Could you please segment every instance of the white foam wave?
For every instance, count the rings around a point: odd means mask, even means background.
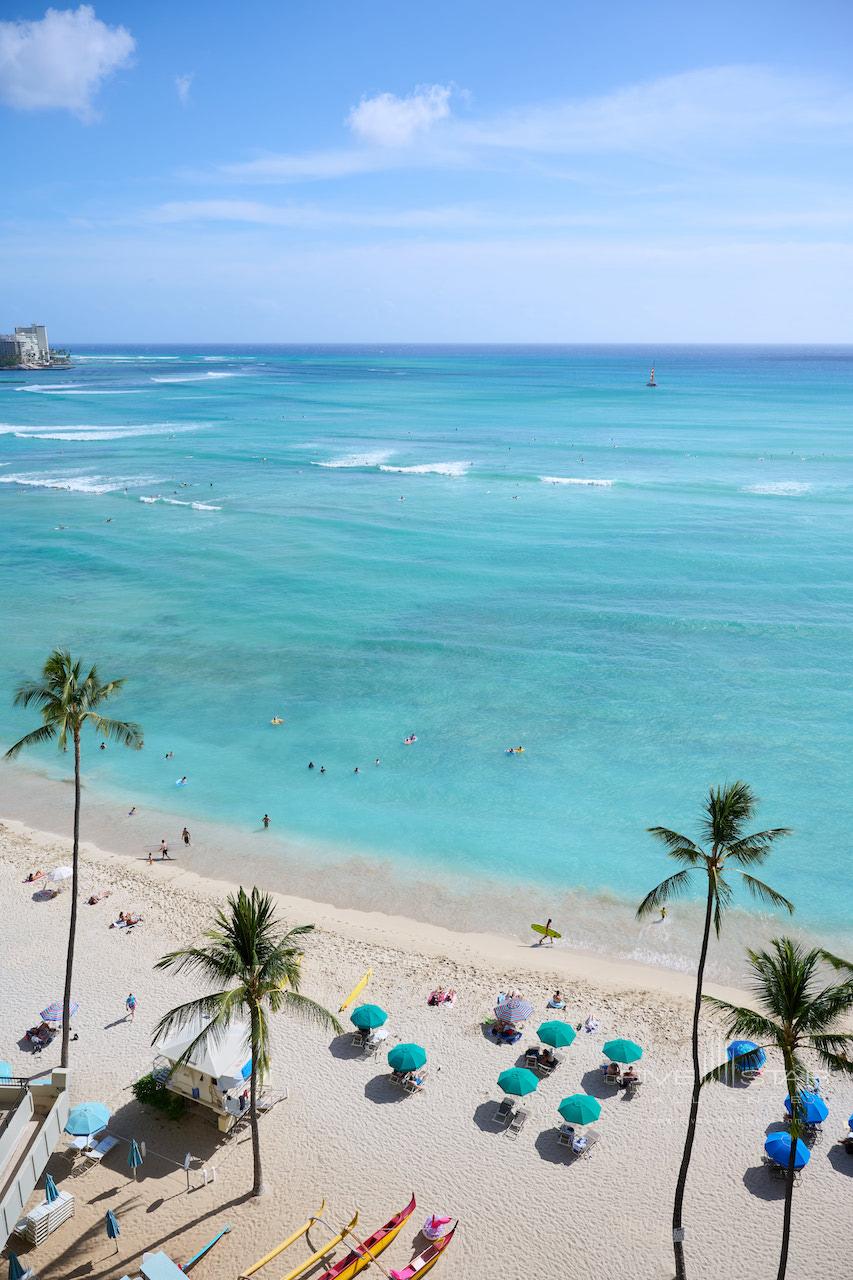
[[[202,373],[170,376],[151,376],[151,381],[157,383],[184,383],[218,379],[224,379],[239,376],[235,371],[206,371]]]
[[[134,389],[74,389],[68,388],[54,388],[42,391],[42,394],[60,394],[72,396],[111,396],[120,395],[143,394],[147,389],[142,388]],[[33,390],[33,388],[22,388],[26,390]]]
[[[473,463],[469,461],[451,461],[409,466],[398,466],[382,465],[379,469],[384,472],[419,475],[434,474],[457,478],[465,475]]]
[[[61,441],[100,441],[116,439],[132,439],[138,437],[172,435],[197,430],[210,424],[201,422],[185,424],[167,423],[140,424],[136,426],[124,424],[113,427],[100,427],[90,424],[68,424],[56,425],[49,431],[40,431],[25,425],[0,424],[0,434],[14,434],[16,438],[25,439]]]
[[[15,388],[18,392],[33,393],[61,393],[69,390],[73,388],[78,388],[82,384],[73,383],[32,384]]]
[[[75,360],[83,361],[125,362],[148,361],[157,362],[171,360],[181,360],[185,357],[174,355],[137,355],[85,354],[73,356]]]
[[[812,487],[809,483],[791,481],[782,481],[778,482],[769,482],[743,487],[742,492],[768,496],[799,496],[811,491]]]
[[[16,484],[28,487],[51,489],[90,494],[101,494],[150,485],[157,482],[155,478],[147,476],[125,477],[107,477],[85,474],[52,476],[41,473],[16,474],[0,476],[0,483]]]
[[[392,456],[393,451],[384,450],[351,454],[327,461],[313,462],[312,465],[330,469],[366,468],[379,466]]]
[[[210,504],[167,497],[160,495],[152,495],[150,496],[141,496],[139,501],[146,504],[155,504],[160,503],[185,507],[190,507],[195,510],[212,511],[220,511],[222,507]]]
[[[544,476],[539,476],[540,480],[544,483],[562,485],[571,485],[589,487],[612,487],[613,483],[611,479],[582,478],[574,477]]]

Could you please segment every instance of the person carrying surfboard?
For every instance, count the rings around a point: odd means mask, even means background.
[[[552,918],[549,917],[545,925],[537,924],[531,925],[532,930],[541,935],[537,944],[535,944],[541,946],[547,940],[552,946],[555,939],[559,939],[562,935],[551,928],[552,922]]]

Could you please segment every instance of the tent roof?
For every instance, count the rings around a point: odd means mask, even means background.
[[[187,1065],[201,1073],[217,1078],[221,1076],[239,1076],[243,1066],[250,1057],[248,1022],[235,1021],[225,1030],[220,1032],[204,1046],[196,1049],[188,1060]],[[172,1062],[177,1062],[211,1019],[196,1017],[154,1044],[155,1051]]]

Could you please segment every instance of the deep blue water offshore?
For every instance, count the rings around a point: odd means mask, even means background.
[[[443,870],[637,897],[668,869],[644,829],[655,822],[695,830],[695,815],[708,784],[743,776],[763,798],[758,822],[796,828],[767,867],[767,878],[796,901],[801,922],[838,930],[850,921],[853,568],[853,348],[665,348],[77,347],[70,371],[0,374],[0,596],[4,620],[0,662],[0,735],[5,745],[33,720],[10,709],[13,685],[36,672],[51,646],[63,642],[129,682],[117,710],[144,723],[145,752],[89,752],[89,781],[165,808],[249,828],[268,810],[280,829],[441,875]],[[29,761],[59,774],[66,763],[53,751]],[[644,385],[654,359],[659,387]]]

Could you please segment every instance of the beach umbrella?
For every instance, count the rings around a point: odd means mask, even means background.
[[[783,1167],[787,1167],[789,1162],[791,1145],[791,1135],[783,1130],[772,1133],[766,1140],[764,1146],[765,1153],[777,1164]],[[810,1160],[810,1151],[802,1141],[798,1139],[796,1143],[796,1151],[794,1165],[795,1169],[802,1169]]]
[[[104,1104],[97,1102],[87,1102],[74,1107],[70,1112],[65,1125],[65,1132],[78,1136],[90,1136],[104,1128],[110,1119],[110,1111]]]
[[[638,1044],[627,1039],[618,1038],[605,1043],[603,1047],[603,1054],[612,1061],[622,1064],[630,1064],[639,1060],[642,1056],[643,1050]]]
[[[143,1156],[139,1146],[136,1140],[132,1139],[130,1144],[127,1165],[134,1170],[134,1178],[136,1181],[138,1168],[143,1162]]]
[[[601,1103],[595,1098],[587,1094],[577,1093],[563,1099],[558,1108],[559,1113],[567,1123],[584,1125],[593,1122],[601,1116]]]
[[[48,875],[48,879],[52,882],[57,883],[61,883],[73,877],[73,867],[65,865],[54,868]]]
[[[851,1114],[851,1115],[848,1119],[848,1127],[852,1132],[853,1130],[853,1114]]]
[[[23,1280],[29,1273],[23,1266],[17,1256],[14,1252],[10,1252],[8,1256],[8,1280]]]
[[[111,1209],[106,1212],[105,1218],[105,1222],[107,1237],[116,1241],[116,1252],[118,1253],[119,1249],[118,1242],[118,1237],[120,1234],[120,1226],[117,1217]]]
[[[576,1037],[575,1029],[568,1023],[558,1020],[551,1020],[543,1023],[538,1028],[537,1035],[542,1042],[551,1047],[567,1047],[571,1045]]]
[[[495,1015],[502,1021],[515,1024],[524,1021],[531,1016],[534,1010],[530,1002],[519,997],[513,997],[495,1007]]]
[[[0,1084],[11,1082],[12,1072],[11,1064],[5,1060],[0,1060]]]
[[[828,1117],[828,1107],[825,1101],[819,1094],[803,1089],[799,1094],[797,1111],[799,1119],[808,1124],[815,1124],[820,1123]],[[789,1115],[793,1114],[790,1095],[785,1098],[785,1107]]]
[[[453,1220],[450,1216],[432,1214],[427,1218],[421,1230],[426,1239],[433,1241],[443,1238],[448,1233],[450,1225]]]
[[[351,1016],[351,1021],[359,1030],[371,1030],[382,1026],[388,1019],[388,1013],[376,1004],[366,1004],[356,1007]]]
[[[503,1071],[498,1078],[498,1085],[506,1093],[518,1096],[524,1096],[535,1091],[538,1086],[538,1077],[531,1071],[525,1068],[514,1067]]]
[[[737,1059],[735,1066],[738,1071],[752,1071],[761,1069],[766,1063],[766,1052],[753,1042],[745,1040],[736,1040],[727,1047],[727,1055],[730,1061]]]
[[[58,1199],[59,1193],[52,1175],[47,1174],[45,1180],[45,1196],[48,1203],[53,1203]]]
[[[403,1043],[394,1047],[388,1054],[389,1065],[397,1072],[409,1072],[418,1070],[426,1064],[427,1058],[426,1051],[420,1046],[414,1043]]]
[[[61,1024],[63,1015],[63,1002],[61,1000],[50,1003],[45,1009],[41,1010],[39,1016],[45,1022]],[[69,1014],[72,1018],[76,1015],[79,1009],[79,1003],[73,999],[70,1003]]]

